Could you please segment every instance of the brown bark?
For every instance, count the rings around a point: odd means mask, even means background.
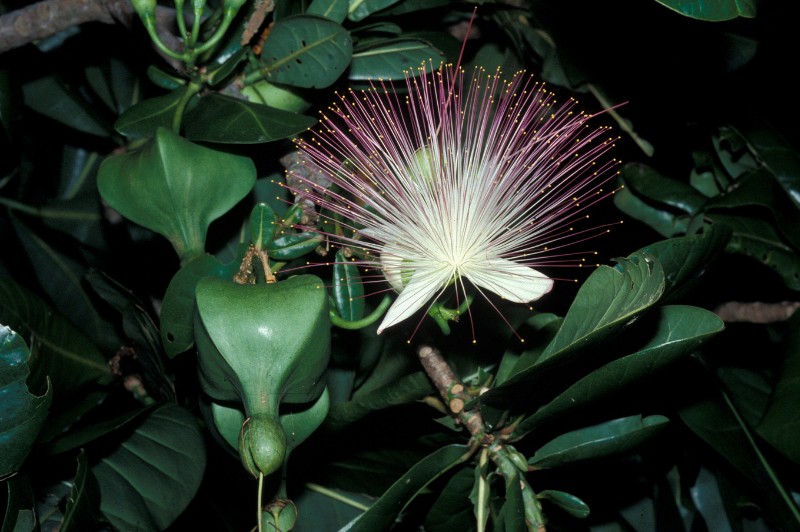
[[[0,53],[5,52],[56,34],[73,26],[94,21],[110,24],[117,22],[128,24],[134,12],[129,0],[45,0],[4,15],[0,16]]]
[[[714,311],[724,322],[732,322],[770,323],[788,320],[800,306],[800,302],[794,302],[785,301],[776,303],[750,302],[727,302],[717,307]]]

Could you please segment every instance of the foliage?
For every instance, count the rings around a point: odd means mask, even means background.
[[[784,54],[800,10],[789,0],[657,0],[646,2],[491,2],[474,5],[446,0],[360,0],[167,2],[133,0],[138,18],[131,27],[86,25],[0,56],[0,238],[0,484],[4,489],[2,530],[253,530],[543,530],[800,530],[800,315],[720,317],[722,302],[789,308],[800,298],[800,168],[791,79]],[[360,229],[299,193],[308,185],[341,195],[327,177],[298,162],[290,139],[318,123],[318,111],[335,112],[338,92],[375,86],[401,95],[409,69],[445,61],[509,73],[524,67],[563,99],[580,96],[580,106],[618,133],[614,155],[623,161],[613,199],[592,205],[590,219],[610,232],[589,242],[597,266],[566,274],[542,267],[561,281],[531,309],[499,300],[447,300],[378,336],[375,327],[396,295],[377,273],[351,263],[356,248],[331,246],[328,234]],[[443,390],[417,355],[432,345],[463,386]],[[170,37],[158,20],[165,13],[180,13]]]

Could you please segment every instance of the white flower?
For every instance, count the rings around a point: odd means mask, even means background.
[[[617,160],[602,157],[617,139],[609,138],[606,127],[588,127],[589,115],[576,111],[573,98],[557,105],[553,93],[521,72],[509,79],[477,69],[468,79],[463,70],[444,65],[432,72],[419,67],[416,77],[406,76],[407,91],[399,92],[383,81],[374,83],[368,91],[343,93],[307,139],[295,141],[308,163],[325,171],[336,186],[332,191],[310,182],[304,192],[335,215],[323,231],[341,244],[360,251],[365,264],[378,269],[399,294],[378,329],[378,333],[431,305],[454,283],[457,297],[467,293],[466,280],[484,295],[487,290],[515,303],[536,301],[553,288],[553,280],[535,268],[577,265],[579,253],[565,253],[562,248],[605,231],[598,228],[574,232],[571,224],[586,216],[585,209],[606,195],[600,187],[616,173]]]

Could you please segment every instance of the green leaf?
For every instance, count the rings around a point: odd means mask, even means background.
[[[426,374],[422,372],[418,372],[397,379],[380,387],[346,402],[337,404],[332,408],[325,426],[333,430],[338,430],[362,418],[372,412],[393,406],[407,404],[419,400],[435,391]]]
[[[293,233],[285,234],[274,239],[267,249],[268,254],[271,259],[283,261],[291,260],[299,258],[316,249],[324,240],[324,236],[318,232],[310,231],[304,231],[299,233]]]
[[[471,454],[469,447],[464,445],[452,444],[441,448],[426,457],[416,464],[390,487],[370,508],[347,527],[348,532],[370,532],[378,530],[388,530],[404,507],[414,499],[425,487],[452,468],[468,459]]]
[[[547,469],[577,462],[628,453],[661,431],[669,420],[663,416],[657,415],[645,417],[639,415],[618,419],[566,433],[552,440],[538,449],[527,462],[537,469]]]
[[[352,80],[368,80],[372,79],[403,80],[407,71],[415,72],[418,67],[431,61],[435,69],[445,57],[441,51],[424,40],[404,38],[385,39],[372,43],[364,49],[359,49],[353,53],[351,66],[347,76]]]
[[[565,419],[570,414],[574,415],[582,409],[591,407],[600,401],[622,391],[627,387],[643,382],[674,362],[690,354],[714,335],[722,331],[725,325],[716,314],[701,308],[688,306],[665,306],[658,309],[657,320],[650,338],[644,346],[636,352],[613,361],[587,375],[561,393],[554,399],[521,422],[515,431],[515,439],[547,423]]]
[[[34,498],[34,494],[29,481],[26,476],[16,476],[4,482],[7,486],[8,495],[6,508],[1,530],[4,532],[34,532],[39,530],[39,525],[36,510],[36,504]]]
[[[542,391],[570,375],[566,367],[583,370],[581,362],[589,348],[596,348],[600,343],[608,340],[635,321],[638,315],[654,304],[662,294],[665,286],[664,273],[660,263],[652,256],[646,253],[635,253],[625,259],[618,259],[618,267],[601,266],[595,270],[581,287],[556,335],[543,352],[534,359],[522,356],[514,369],[514,376],[502,384],[493,388],[481,396],[481,401],[496,406],[507,401],[518,402],[517,396],[521,389]],[[527,400],[533,401],[536,395],[525,392]]]
[[[461,468],[452,475],[429,510],[425,519],[425,530],[431,532],[449,532],[454,530],[467,531],[475,528],[475,517],[473,513],[473,507],[470,501],[470,497],[475,481],[474,468],[465,466]]]
[[[349,11],[348,16],[351,21],[357,22],[376,12],[384,9],[397,3],[399,0],[350,0],[349,5]]]
[[[167,129],[159,128],[154,139],[138,151],[109,157],[101,165],[98,177],[98,186],[101,196],[125,217],[166,237],[172,244],[183,261],[202,253],[208,227],[212,221],[226,213],[251,191],[256,179],[255,167],[251,159],[214,150],[191,143]]]
[[[752,18],[756,16],[756,4],[754,0],[655,0],[663,5],[685,16],[706,21],[722,21],[740,17]]]
[[[759,218],[741,215],[735,216],[714,212],[709,215],[714,222],[724,224],[732,228],[733,232],[726,251],[751,257],[777,272],[783,280],[786,286],[794,290],[800,290],[800,255],[784,242],[782,238],[771,224]]]
[[[622,177],[625,184],[635,194],[641,198],[689,214],[694,214],[702,208],[706,201],[704,196],[688,184],[662,175],[653,169],[643,164],[637,163],[628,163],[621,170]]]
[[[154,65],[149,65],[146,72],[149,80],[159,87],[168,90],[175,90],[186,84],[186,80],[172,75],[165,72]]]
[[[103,137],[109,137],[111,129],[86,100],[76,91],[69,87],[60,80],[53,76],[46,76],[25,84],[23,88],[25,104],[40,113],[77,130]]]
[[[627,188],[623,188],[614,195],[613,200],[616,207],[625,214],[648,225],[654,230],[664,237],[672,237],[677,235],[686,233],[688,222],[688,216],[676,215],[666,210],[654,207],[639,198]]]
[[[663,267],[665,276],[665,289],[662,299],[666,300],[672,295],[681,291],[687,284],[697,280],[725,248],[731,236],[731,230],[727,227],[716,224],[709,226],[705,226],[702,234],[674,238],[654,243],[639,250],[651,254],[657,258]]]
[[[345,320],[353,321],[361,319],[364,313],[364,286],[357,266],[348,261],[340,249],[335,256],[333,271],[333,284],[332,293],[336,312]]]
[[[562,491],[554,490],[544,490],[537,494],[538,498],[549,500],[560,508],[574,517],[582,519],[587,518],[590,514],[589,506],[579,498],[571,494]]]
[[[149,138],[154,136],[159,127],[171,129],[173,125],[181,123],[181,117],[175,115],[183,113],[185,106],[180,104],[187,96],[192,89],[187,85],[182,85],[167,94],[141,101],[131,107],[116,120],[114,127],[118,132],[132,139]]]
[[[48,442],[44,449],[48,453],[52,455],[59,454],[79,448],[124,429],[132,423],[138,422],[152,411],[152,407],[141,407],[135,410],[121,414],[113,418],[77,428],[61,433],[55,438]]]
[[[261,58],[263,65],[259,71],[263,78],[269,81],[304,88],[324,88],[334,83],[349,65],[352,53],[352,41],[348,32],[338,23],[319,17],[307,15],[299,15],[285,18],[275,23],[264,46]]]
[[[745,424],[725,392],[719,386],[715,379],[707,377],[697,384],[707,395],[679,411],[681,419],[691,430],[737,470],[749,480],[756,493],[760,494],[759,501],[765,513],[779,526],[786,529],[800,528],[800,511],[790,495],[782,484],[776,471],[763,455],[750,430]]]
[[[224,265],[211,255],[203,254],[191,260],[180,268],[172,278],[163,299],[160,317],[161,337],[165,353],[171,358],[189,349],[194,343],[193,313],[195,301],[195,289],[199,281],[206,277],[231,278],[238,270],[237,264]]]
[[[27,361],[30,353],[22,338],[15,332],[5,325],[0,325],[0,397],[2,397],[3,411],[0,417],[0,479],[18,471],[31,449],[46,419],[52,399],[52,391],[49,386],[41,396],[31,394],[26,382],[29,372]]]
[[[782,235],[796,250],[800,250],[800,231],[796,231],[800,224],[800,206],[795,205],[773,175],[765,171],[755,171],[745,175],[736,181],[736,186],[726,193],[718,196],[708,202],[705,210],[713,215],[713,211],[722,210],[729,214],[736,214],[730,210],[735,209],[745,212],[748,207],[759,207],[765,215],[770,216],[774,219]]]
[[[205,469],[206,457],[202,434],[192,415],[176,404],[166,404],[153,411],[131,435],[124,440],[118,448],[95,464],[91,469],[98,482],[101,496],[101,511],[115,528],[122,530],[159,531],[167,528],[183,511],[195,496]]]
[[[349,4],[348,0],[313,0],[307,9],[306,14],[320,16],[338,23],[343,22],[347,16]]]
[[[795,312],[787,325],[788,334],[782,344],[781,349],[784,358],[779,378],[775,386],[766,410],[757,428],[758,433],[774,447],[796,464],[800,464],[800,440],[797,436],[800,432],[800,411],[797,407],[800,402],[800,312]]]
[[[361,513],[364,507],[369,505],[374,500],[362,494],[347,492],[337,489],[323,488],[324,492],[310,489],[306,489],[293,499],[298,510],[299,518],[292,532],[319,532],[325,530],[339,530]]]
[[[65,319],[42,301],[39,297],[8,279],[0,278],[0,323],[7,325],[25,337],[30,339],[34,348],[28,364],[32,372],[30,381],[35,390],[45,386],[47,375],[58,375],[52,383],[53,393],[61,404],[69,400],[70,396],[92,382],[110,380],[110,373],[105,359],[92,342]]]
[[[97,530],[99,526],[99,503],[100,499],[99,486],[96,479],[89,468],[86,454],[82,451],[77,455],[78,467],[71,491],[67,499],[66,507],[63,520],[59,529],[60,532],[79,532],[89,530]]]
[[[212,94],[201,99],[196,107],[185,116],[185,136],[191,140],[222,143],[251,144],[270,142],[291,137],[313,126],[317,122],[314,118],[218,94]]]

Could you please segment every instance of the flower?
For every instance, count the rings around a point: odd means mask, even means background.
[[[302,192],[328,212],[326,229],[319,229],[344,246],[358,251],[363,263],[379,269],[398,294],[379,327],[379,333],[439,299],[451,284],[456,286],[456,295],[467,293],[466,279],[479,293],[492,292],[512,302],[527,303],[539,299],[553,288],[554,280],[535,268],[580,264],[579,253],[565,253],[562,248],[604,232],[603,227],[574,232],[572,223],[587,217],[585,210],[605,195],[601,186],[615,175],[618,161],[604,157],[616,139],[609,137],[607,126],[591,127],[587,123],[591,116],[577,110],[574,98],[560,104],[546,87],[521,71],[505,81],[498,69],[493,75],[477,67],[469,78],[463,69],[445,63],[435,70],[424,65],[407,75],[404,92],[383,81],[374,81],[368,90],[342,93],[307,139],[295,140],[304,163],[327,174],[335,186],[330,191],[314,182],[305,182]]]

